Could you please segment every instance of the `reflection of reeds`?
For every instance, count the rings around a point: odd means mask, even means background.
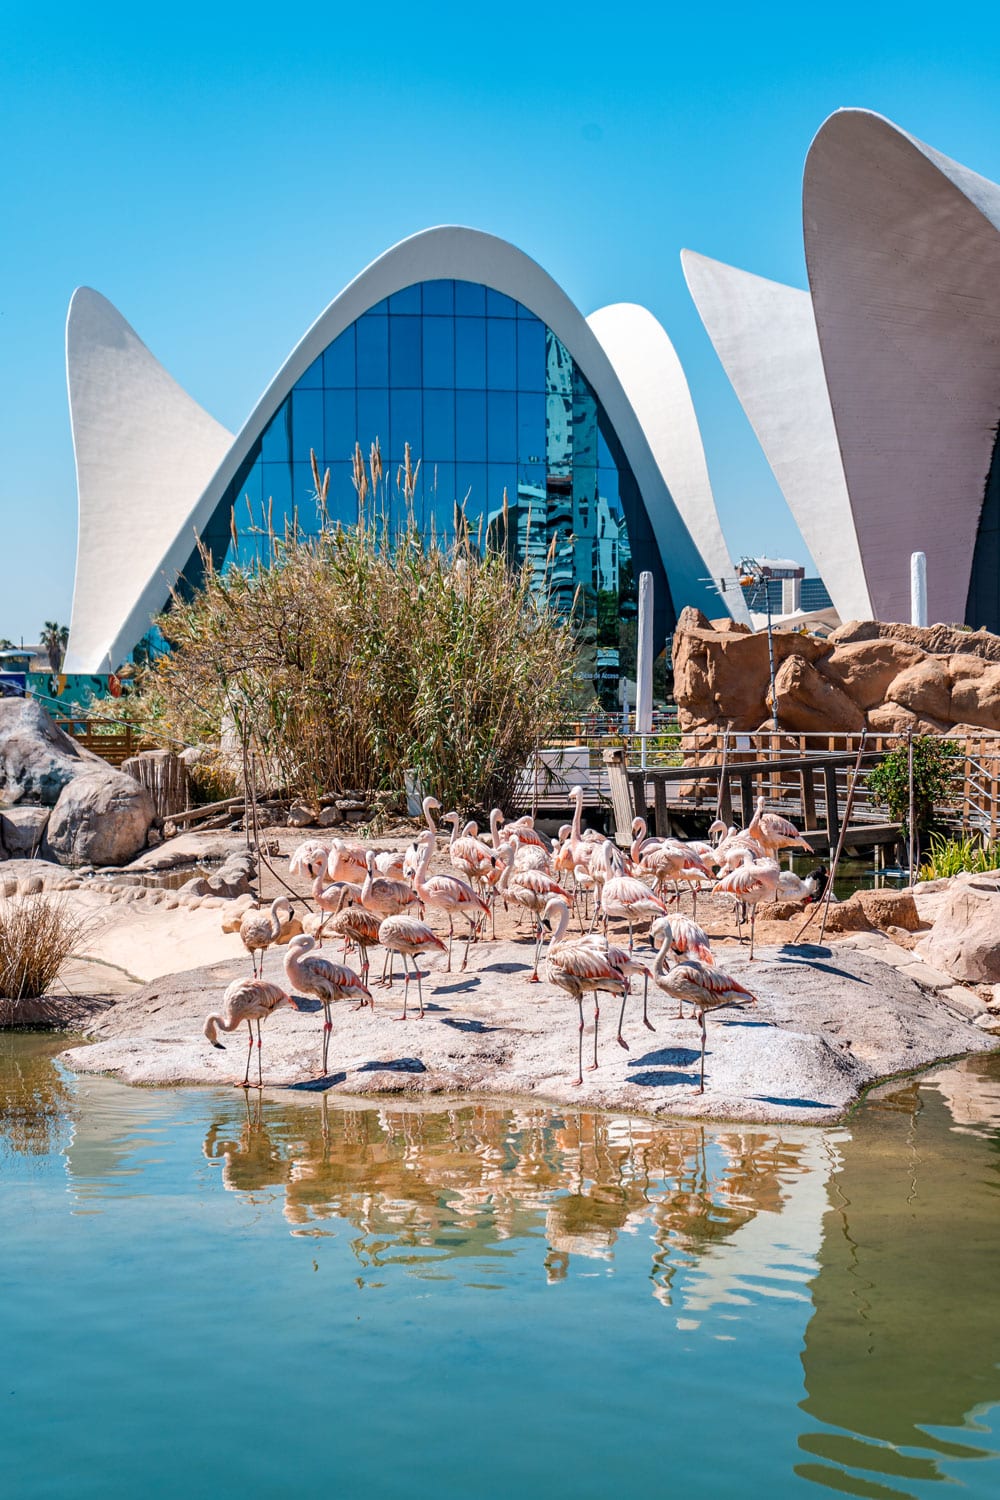
[[[55,1149],[72,1113],[72,1092],[54,1062],[55,1055],[66,1047],[66,1037],[0,1031],[0,1144],[19,1154],[43,1155]]]

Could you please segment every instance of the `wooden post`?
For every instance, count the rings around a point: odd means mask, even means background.
[[[826,820],[829,848],[834,848],[837,842],[840,825],[838,801],[837,775],[835,766],[825,766],[824,771],[826,794]]]
[[[808,829],[815,829],[817,825],[816,792],[815,787],[814,770],[810,768],[800,773],[802,792],[802,808],[804,827]]]
[[[662,776],[657,776],[654,771],[652,776],[655,814],[655,831],[657,836],[662,837],[670,836],[672,830],[667,801],[666,782]]]
[[[744,772],[739,777],[742,810],[743,828],[749,827],[754,815],[755,807],[752,784],[753,780],[752,773]]]

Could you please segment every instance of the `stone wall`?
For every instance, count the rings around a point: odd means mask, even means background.
[[[1000,731],[1000,636],[937,625],[926,628],[868,621],[845,623],[825,639],[789,630],[774,631],[774,645],[779,727],[790,733],[843,733],[866,728],[880,734]],[[728,728],[744,733],[772,729],[767,635],[727,620],[714,625],[690,606],[680,615],[673,646],[674,684],[682,731]]]

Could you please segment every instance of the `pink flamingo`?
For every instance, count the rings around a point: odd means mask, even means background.
[[[473,890],[471,885],[455,876],[443,875],[426,878],[432,853],[432,844],[427,841],[414,881],[414,889],[423,906],[443,911],[448,917],[449,931],[447,973],[451,971],[451,963],[453,940],[453,920],[455,915],[463,915],[469,926],[461,968],[464,972],[467,965],[469,945],[483,918],[489,914],[490,908],[487,902]]]
[[[630,876],[612,876],[613,856],[610,845],[606,843],[601,852],[605,876],[601,891],[600,902],[603,915],[605,937],[609,916],[625,917],[628,923],[630,951],[634,947],[633,921],[650,921],[667,914],[667,906],[642,881]]]
[[[367,985],[370,966],[368,952],[370,947],[377,945],[380,919],[376,914],[359,905],[349,905],[342,908],[331,917],[324,919],[331,933],[343,940],[346,954],[348,944],[357,947],[361,957],[361,979]]]
[[[311,878],[326,872],[330,851],[329,844],[312,838],[305,841],[296,847],[289,859],[289,873],[294,874],[305,871]]]
[[[557,910],[555,900],[551,904],[557,912],[556,938],[550,943],[545,960],[545,975],[548,982],[560,988],[577,1001],[579,1015],[578,1038],[578,1070],[573,1086],[582,1085],[583,1028],[583,997],[586,992],[594,995],[594,1062],[588,1065],[588,1071],[598,1068],[599,992],[604,991],[624,998],[628,989],[628,981],[596,944],[582,940],[566,941],[563,937],[569,917],[568,905],[563,897]]]
[[[554,897],[565,899],[565,892],[557,880],[542,871],[534,870],[519,870],[515,867],[520,838],[516,835],[502,849],[501,856],[506,866],[497,887],[497,892],[531,913],[534,918],[536,929],[536,939],[533,968],[528,982],[539,983],[538,966],[544,935],[542,916],[546,903]]]
[[[686,1000],[694,1007],[701,1030],[701,1048],[699,1093],[704,1093],[704,1071],[706,1044],[706,1012],[723,1006],[750,1001],[756,1004],[756,998],[737,981],[720,969],[692,959],[666,970],[669,944],[665,940],[653,965],[653,980],[661,990],[679,1001]]]
[[[242,1083],[234,1081],[234,1087],[249,1088],[250,1059],[253,1048],[254,1038],[252,1022],[257,1021],[258,1088],[262,1088],[261,1034],[260,1022],[285,1003],[298,1010],[295,1000],[278,986],[258,978],[234,980],[224,992],[222,1014],[209,1014],[204,1025],[204,1035],[213,1046],[221,1050],[225,1047],[217,1038],[217,1031],[232,1032],[245,1021],[248,1027],[248,1049],[245,1075]]]
[[[418,896],[405,882],[376,874],[375,855],[370,851],[367,856],[367,866],[365,878],[360,893],[360,902],[367,909],[382,918],[399,914],[420,903]]]
[[[772,859],[754,859],[747,850],[743,864],[719,880],[714,888],[714,892],[732,895],[745,906],[750,906],[750,960],[754,958],[754,938],[756,905],[762,901],[774,901],[777,891],[781,872],[776,861]]]
[[[452,824],[452,833],[449,845],[449,858],[454,869],[471,883],[479,883],[484,880],[487,872],[493,868],[495,853],[476,837],[459,835],[458,831],[461,820],[458,812],[449,812],[440,821]]]
[[[650,932],[651,943],[657,950],[666,942],[668,958],[680,963],[691,959],[714,967],[715,960],[710,947],[710,939],[703,929],[690,918],[678,913],[658,920],[652,924]],[[683,1017],[683,1006],[678,1001],[678,1018]]]
[[[279,938],[283,924],[277,913],[282,907],[286,913],[285,922],[292,916],[292,905],[286,896],[279,896],[271,904],[269,913],[252,908],[245,913],[240,921],[239,936],[244,946],[251,956],[254,978],[261,978],[264,956],[268,947]]]
[[[408,986],[412,976],[417,979],[419,1004],[419,1019],[424,1017],[421,978],[416,955],[436,951],[445,951],[445,945],[427,924],[407,915],[394,915],[383,920],[379,929],[379,941],[389,954],[402,954],[404,969],[404,1002],[402,1015],[393,1019],[405,1021],[407,1017]],[[408,958],[413,961],[413,976],[410,975],[407,965]]]
[[[761,795],[757,801],[755,815],[745,831],[746,835],[757,840],[769,855],[777,854],[783,848],[800,847],[812,853],[812,847],[795,826],[778,814],[765,811],[766,800]]]
[[[623,997],[616,1038],[620,1046],[628,1051],[628,1044],[622,1033],[622,1027],[627,996],[630,992],[630,982],[632,976],[641,974],[644,978],[643,1015],[644,1024],[651,1030],[655,1030],[648,1018],[648,983],[650,974],[645,965],[639,962],[629,950],[611,943],[604,937],[595,933],[589,933],[570,941],[588,945],[608,959],[609,963],[621,973],[626,982],[626,993]],[[552,912],[558,914],[561,898],[551,898],[542,916],[550,921]],[[561,903],[566,909],[566,922],[553,935],[551,942],[560,941],[569,919],[569,907],[563,898]]]
[[[328,1077],[328,1058],[330,1035],[332,1028],[330,1005],[333,1001],[352,999],[374,1004],[371,993],[358,974],[347,966],[337,964],[311,953],[316,939],[304,934],[296,937],[289,943],[284,962],[285,973],[292,989],[299,989],[321,1000],[325,1018],[323,1030],[322,1063],[321,1077]]]

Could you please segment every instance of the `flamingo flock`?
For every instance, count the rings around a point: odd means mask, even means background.
[[[289,872],[308,878],[316,913],[306,919],[311,932],[290,938],[283,961],[288,991],[262,979],[264,955],[292,914],[289,898],[279,897],[268,910],[247,912],[239,932],[253,964],[253,977],[228,986],[220,1013],[206,1019],[205,1036],[218,1047],[218,1031],[233,1031],[246,1021],[250,1037],[245,1075],[237,1086],[248,1088],[256,1022],[258,1088],[262,1086],[260,1022],[285,1003],[300,1009],[294,991],[318,999],[324,1012],[320,1077],[328,1076],[333,1002],[353,1000],[355,1009],[375,1006],[370,979],[370,949],[380,945],[386,955],[378,985],[392,988],[397,955],[403,966],[402,1022],[410,1016],[410,986],[417,985],[416,1019],[425,1017],[420,961],[445,955],[445,972],[451,971],[457,920],[463,925],[461,971],[467,969],[471,946],[495,934],[497,903],[530,920],[535,955],[530,978],[570,997],[576,1004],[577,1064],[574,1085],[583,1083],[584,999],[593,1004],[593,1057],[586,1069],[599,1067],[600,996],[620,1001],[615,1041],[628,1050],[623,1023],[634,980],[642,980],[642,1023],[649,1030],[649,986],[677,1004],[679,1019],[688,1005],[701,1033],[699,1093],[704,1091],[707,1015],[723,1006],[757,1003],[752,993],[718,966],[707,932],[696,922],[698,894],[709,890],[735,902],[738,936],[749,916],[749,959],[754,959],[757,906],[764,901],[819,899],[828,875],[820,866],[805,881],[778,865],[782,849],[810,847],[791,823],[766,809],[763,797],[745,830],[713,823],[707,842],[650,836],[644,819],[635,819],[628,852],[582,824],[583,790],[572,789],[573,819],[550,841],[527,816],[509,822],[499,808],[492,809],[488,836],[431,797],[423,798],[424,829],[406,850],[378,849],[340,839],[304,841],[290,857]],[[430,863],[443,836],[452,873],[430,874]],[[646,928],[654,957],[651,967],[636,956],[637,929]],[[315,951],[327,937],[343,944],[342,962],[334,962]],[[608,937],[610,920],[627,925],[627,947]],[[432,928],[430,919],[447,920],[447,939]],[[684,891],[691,893],[691,916],[679,910]],[[360,973],[345,962],[352,950],[359,954]]]

